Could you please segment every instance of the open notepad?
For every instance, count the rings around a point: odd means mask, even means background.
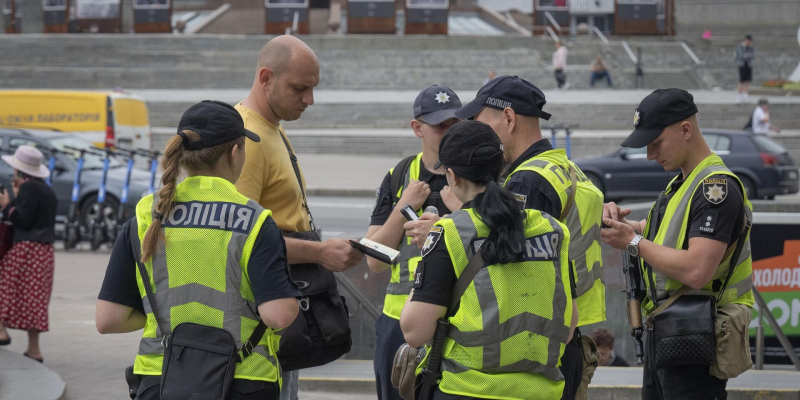
[[[366,255],[376,259],[387,264],[391,264],[396,260],[400,253],[396,250],[376,242],[364,238],[359,241],[349,240],[352,246]]]

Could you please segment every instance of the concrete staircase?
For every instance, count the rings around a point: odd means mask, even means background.
[[[259,50],[269,38],[264,36],[187,36],[165,35],[130,36],[124,35],[75,36],[65,35],[53,36],[34,35],[0,38],[0,87],[51,88],[106,88],[118,86],[129,88],[246,88],[251,84],[254,64]],[[407,37],[367,36],[308,36],[304,38],[317,53],[321,63],[321,89],[413,89],[433,83],[444,83],[453,87],[480,88],[488,70],[492,69],[501,74],[524,76],[546,90],[555,86],[549,59],[553,49],[550,39],[523,37]],[[633,88],[633,64],[620,45],[603,46],[596,41],[576,41],[570,44],[570,65],[567,72],[572,88],[589,87],[589,64],[599,53],[604,56],[618,88]],[[674,86],[697,88],[699,84],[690,65],[685,62],[686,55],[675,54],[673,61],[653,60],[647,76],[647,86],[654,87],[670,82]],[[234,25],[241,21],[242,29],[258,23],[259,15],[239,15],[241,10],[232,9],[219,20],[219,24]],[[213,24],[206,29],[215,29]]]

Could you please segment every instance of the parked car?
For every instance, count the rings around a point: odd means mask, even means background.
[[[96,200],[102,172],[103,156],[92,154],[86,154],[81,181],[81,191],[79,197],[79,207],[82,227],[87,228],[89,220],[102,214],[108,225],[116,221],[120,197],[127,168],[126,162],[115,157],[111,157],[107,180],[106,207],[101,211]],[[19,145],[29,145],[39,148],[45,156],[45,163],[49,160],[51,153],[47,148],[68,151],[64,146],[79,148],[91,148],[93,143],[80,136],[51,131],[0,128],[0,152],[7,154],[12,153]],[[57,153],[52,182],[58,199],[57,222],[63,222],[67,220],[71,200],[71,196],[77,163],[76,159],[69,154]],[[150,172],[135,168],[132,172],[128,200],[126,206],[126,219],[135,215],[135,206],[141,198],[149,193]],[[4,162],[0,162],[0,182],[7,188],[11,188],[10,178],[13,174],[12,168]]]
[[[703,131],[703,135],[712,151],[719,155],[730,169],[740,178],[750,199],[773,199],[775,195],[797,193],[800,188],[797,166],[783,146],[765,135],[757,135],[747,132],[708,129]],[[647,160],[646,148],[635,149],[629,148],[622,148],[602,157],[578,159],[574,160],[587,176],[604,194],[607,199],[656,197],[680,171],[664,171],[663,167],[654,161]]]

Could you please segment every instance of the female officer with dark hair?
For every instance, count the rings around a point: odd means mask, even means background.
[[[445,166],[448,183],[454,193],[464,204],[461,209],[438,221],[431,230],[422,251],[423,265],[418,269],[413,292],[401,315],[401,326],[409,346],[419,347],[433,338],[438,319],[445,317],[454,284],[466,267],[475,251],[479,251],[485,263],[460,300],[460,306],[449,319],[450,324],[443,350],[441,368],[442,374],[434,399],[500,398],[505,399],[559,399],[565,384],[557,366],[565,345],[570,340],[577,321],[577,310],[573,307],[568,255],[569,233],[565,226],[548,215],[535,210],[521,210],[512,194],[497,184],[504,162],[500,140],[488,125],[475,121],[462,121],[450,128],[440,143],[440,162]]]
[[[100,333],[123,333],[144,329],[132,372],[142,377],[136,399],[159,399],[164,348],[163,339],[171,333],[162,331],[160,326],[173,327],[188,322],[223,329],[232,335],[238,348],[256,329],[260,319],[268,328],[250,355],[236,365],[230,399],[279,399],[280,373],[276,352],[280,337],[274,330],[286,328],[299,313],[296,298],[300,294],[288,274],[284,243],[269,211],[237,192],[234,184],[241,173],[245,157],[245,137],[258,142],[258,136],[245,130],[240,114],[228,104],[206,100],[189,108],[181,119],[178,132],[167,144],[162,162],[163,166],[162,187],[156,195],[144,197],[136,206],[136,217],[127,223],[114,246],[96,308],[96,325]],[[144,287],[145,282],[137,267],[137,261],[143,263],[154,293],[157,315],[167,321],[156,321]],[[186,172],[187,178],[178,184],[180,172]]]

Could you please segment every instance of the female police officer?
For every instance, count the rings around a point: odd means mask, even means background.
[[[568,258],[569,234],[566,227],[548,215],[535,210],[526,210],[522,213],[514,197],[496,183],[504,165],[500,140],[488,125],[475,121],[462,121],[451,127],[440,143],[440,162],[445,166],[449,187],[464,204],[461,209],[438,221],[431,230],[422,251],[423,265],[418,269],[413,292],[401,316],[401,326],[409,345],[417,347],[433,338],[437,320],[445,316],[454,284],[464,270],[476,248],[480,251],[485,263],[461,298],[459,308],[449,319],[450,325],[442,356],[442,376],[433,399],[492,398],[515,399],[556,399],[561,397],[564,384],[558,365],[564,346],[570,339],[578,318],[573,307]]]
[[[273,330],[287,327],[296,317],[298,306],[295,297],[301,295],[288,275],[284,243],[269,211],[237,192],[233,184],[239,178],[244,162],[244,136],[258,142],[257,136],[245,130],[239,113],[227,103],[204,101],[189,108],[181,118],[177,135],[168,142],[164,152],[162,186],[158,194],[145,197],[136,206],[136,217],[127,223],[114,246],[96,308],[96,323],[99,333],[122,333],[144,329],[133,372],[143,377],[136,393],[138,399],[158,399],[164,349],[161,343],[164,334],[158,326],[148,302],[143,300],[146,294],[136,261],[141,260],[151,279],[159,318],[166,318],[162,326],[175,326],[185,321],[220,328],[231,333],[238,347],[249,337],[261,319],[268,328],[252,354],[236,365],[231,399],[277,399],[279,392],[279,367],[275,352],[279,337]],[[180,170],[185,170],[188,177],[177,185]]]

